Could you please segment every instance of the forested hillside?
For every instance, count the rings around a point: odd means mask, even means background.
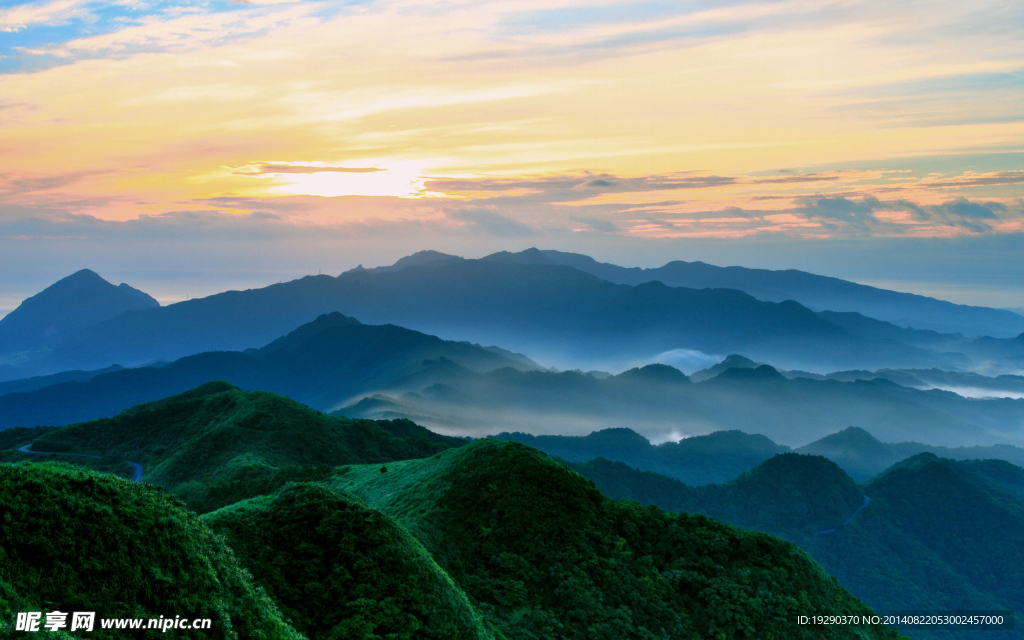
[[[748,529],[768,532],[802,547],[852,592],[877,610],[1019,610],[1024,607],[1024,583],[1017,568],[1024,559],[1024,469],[996,460],[954,462],[925,452],[901,462],[870,482],[860,486],[833,463],[820,456],[789,454],[778,455],[727,484],[693,487],[655,473],[638,471],[620,463],[600,459],[569,465],[595,482],[606,496],[656,505],[674,511],[701,514]],[[972,631],[962,630],[916,630],[909,632],[914,638],[967,639],[995,633],[1014,638],[1024,637],[1024,631]]]

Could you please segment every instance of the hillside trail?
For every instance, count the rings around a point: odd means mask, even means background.
[[[19,452],[30,454],[45,455],[60,455],[76,457],[81,457],[95,459],[99,459],[101,456],[61,452],[52,452],[34,451],[30,449],[31,443],[15,449]],[[141,464],[125,460],[124,462],[132,468],[132,474],[130,480],[134,483],[139,483],[143,479],[144,471]]]
[[[849,516],[846,519],[843,523],[843,525],[847,524],[858,514],[871,502],[871,498],[865,495],[862,504]],[[816,532],[816,535],[820,536],[835,532],[838,529],[834,528]]]

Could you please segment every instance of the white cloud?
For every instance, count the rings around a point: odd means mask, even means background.
[[[19,5],[0,10],[0,32],[17,32],[30,26],[62,24],[67,22],[70,18],[84,16],[86,12],[83,6],[87,3],[83,0],[55,0],[51,2]]]

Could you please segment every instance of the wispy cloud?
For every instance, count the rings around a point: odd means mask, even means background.
[[[457,209],[451,209],[447,211],[448,217],[456,221],[470,225],[474,228],[501,238],[527,237],[533,235],[533,231],[529,226],[508,217],[489,207],[466,207]]]
[[[1013,185],[1024,185],[1024,170],[1018,171],[1004,171],[985,174],[979,174],[972,172],[968,172],[961,176],[935,179],[928,181],[929,185],[934,187],[955,188],[986,186]]]
[[[590,217],[581,216],[572,218],[573,221],[581,223],[585,225],[594,231],[605,233],[613,233],[619,230],[617,226],[608,220]]]
[[[79,18],[86,15],[86,0],[55,0],[51,2],[18,4],[0,10],[0,32],[17,32],[30,26],[62,24],[73,18]]]
[[[384,171],[384,169],[373,167],[342,167],[315,165],[306,165],[264,164],[253,170],[246,170],[233,172],[237,175],[258,175],[275,174],[304,173],[372,173]]]
[[[878,0],[831,2],[744,0],[718,4],[579,0],[455,3],[391,0],[337,4],[322,2],[82,2],[55,0],[0,8],[2,85],[0,186],[6,205],[128,222],[157,236],[174,224],[208,225],[211,219],[259,224],[379,229],[422,224],[470,242],[559,236],[589,242],[663,238],[866,238],[1012,234],[1023,230],[1021,144],[1024,134],[1018,88],[1024,62],[1019,40],[1023,17],[1002,1],[885,4]]]
[[[870,223],[875,222],[874,210],[878,203],[876,199],[868,199],[858,202],[838,195],[838,197],[809,198],[796,210],[809,218],[822,218],[836,220],[848,223],[857,228],[867,230]]]

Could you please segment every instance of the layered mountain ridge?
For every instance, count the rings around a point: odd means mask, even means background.
[[[161,307],[136,300],[136,306],[104,305],[106,316],[76,313],[77,324],[47,338],[45,349],[32,351],[27,341],[18,347],[17,369],[5,362],[6,376],[44,375],[64,370],[95,370],[114,365],[133,366],[210,351],[256,349],[325,313],[340,312],[374,324],[397,324],[450,339],[495,344],[576,366],[606,368],[641,355],[648,358],[682,348],[712,354],[741,353],[788,368],[822,371],[846,368],[988,366],[1010,370],[1024,354],[1024,342],[1005,337],[1024,332],[1024,319],[1008,311],[975,308],[871,288],[800,272],[736,271],[736,278],[668,278],[688,263],[672,263],[656,271],[603,267],[585,256],[531,250],[518,254],[496,254],[476,261],[424,251],[384,268],[350,270],[337,277],[311,276],[258,289],[227,292]],[[856,302],[894,297],[927,311],[945,333],[921,330],[928,322],[911,323],[912,330],[866,317],[892,306]],[[949,332],[962,315],[965,322],[988,322],[993,338],[975,339]],[[752,285],[759,279],[783,282],[808,277],[815,285],[766,288]],[[31,298],[1,322],[12,325],[35,304]],[[801,295],[809,291],[832,291],[814,298]],[[65,280],[77,282],[85,271]],[[48,320],[32,321],[42,327]]]

